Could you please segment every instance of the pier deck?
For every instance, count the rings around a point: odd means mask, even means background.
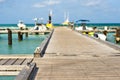
[[[14,32],[14,34],[19,32],[24,33],[48,33],[52,31],[48,30],[44,31],[32,30],[12,30],[11,30],[13,34]],[[6,30],[0,30],[0,34],[8,34],[8,31]]]
[[[120,80],[120,63],[119,65],[120,57],[120,52],[108,46],[97,41],[82,35],[69,29],[59,27],[61,28],[56,28],[53,33],[53,35],[47,48],[46,53],[43,58],[36,58],[35,57],[34,62],[36,62],[38,67],[39,67],[37,75],[35,80],[112,80],[112,79],[116,80]]]
[[[120,80],[120,63],[119,65],[120,59],[120,51],[114,49],[108,46],[93,39],[82,35],[69,29],[64,27],[58,27],[60,28],[55,28],[55,29],[52,36],[50,41],[46,50],[46,53],[43,58],[35,58],[33,62],[36,62],[38,69],[39,67],[35,80],[114,80]]]
[[[18,75],[22,69],[26,66],[27,66],[28,61],[30,64],[33,60],[33,58],[0,58],[0,76],[11,75],[9,76],[14,75]]]

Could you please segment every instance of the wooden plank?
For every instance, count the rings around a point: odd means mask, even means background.
[[[31,63],[30,66],[24,67],[16,77],[15,80],[34,80],[32,79],[36,69],[36,63]]]
[[[43,31],[35,30],[31,30],[33,31],[29,30],[12,30],[12,33],[16,33],[20,32],[25,33],[37,33],[35,32],[40,33],[48,33],[52,31],[50,30]],[[3,34],[7,34],[9,32],[6,30],[0,30],[0,33]]]
[[[16,62],[15,61],[14,65],[21,65],[26,59],[27,58],[22,59],[18,58]]]
[[[33,58],[31,59],[27,59],[20,65],[27,65],[28,61],[30,64],[33,60]]]
[[[5,75],[10,76],[14,75],[13,76],[20,74],[19,73],[19,71],[9,71],[11,72],[5,71],[7,72],[3,71],[0,71],[0,76],[7,76]],[[2,78],[2,80],[3,80],[3,79]]]
[[[15,62],[16,62],[17,59],[10,59],[3,65],[11,65]]]
[[[9,59],[3,59],[0,61],[0,65],[4,65]]]
[[[25,65],[0,65],[0,71],[18,71],[23,70],[21,69],[25,67]]]
[[[2,60],[1,58],[0,61]]]

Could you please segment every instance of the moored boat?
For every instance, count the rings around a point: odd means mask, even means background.
[[[19,23],[16,25],[20,28],[18,29],[25,29],[26,27],[26,26],[23,21],[19,20]]]

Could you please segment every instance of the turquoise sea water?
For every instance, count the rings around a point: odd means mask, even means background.
[[[36,47],[40,45],[43,40],[45,39],[46,35],[30,35],[27,37],[24,36],[22,41],[18,41],[18,40],[17,36],[18,38],[17,34],[13,34],[12,36],[13,42],[12,41],[12,46],[10,46],[8,45],[7,34],[3,34],[1,35],[0,36],[0,53],[5,54],[3,55],[10,54],[33,54]]]
[[[0,34],[0,54],[8,55],[9,53],[10,55],[17,54],[33,54],[35,49],[36,49],[36,46],[37,48],[46,37],[48,35],[29,35],[29,36],[28,38],[24,36],[23,40],[22,41],[18,41],[17,34],[13,34],[12,37],[13,35],[13,45],[11,46],[8,45],[7,34]],[[89,27],[94,27],[103,28],[104,26],[113,27],[119,27],[120,25],[120,23],[90,23],[86,25]],[[14,29],[18,29],[17,24],[0,24],[0,29],[5,28],[5,29],[7,28]],[[115,40],[113,35],[116,33],[108,33],[107,36],[107,40],[110,42],[115,43]],[[29,28],[34,27],[34,24],[27,24],[25,25]],[[63,26],[60,24],[54,24],[54,26],[58,26],[56,27]],[[81,24],[74,24],[79,26]]]
[[[0,80],[14,80],[15,78],[15,76],[0,76]]]

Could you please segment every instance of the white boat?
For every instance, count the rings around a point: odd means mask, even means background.
[[[69,21],[70,23],[69,18],[69,13],[65,13],[65,17],[64,15],[65,21],[61,24],[64,25],[69,25]]]
[[[32,30],[45,31],[47,30],[46,26],[42,24],[37,24],[33,27],[35,28],[30,29]]]
[[[19,20],[19,23],[16,25],[20,28],[18,29],[25,29],[26,27],[26,25],[22,22],[24,21]]]
[[[33,31],[32,30],[45,31],[47,30],[47,28],[42,22],[43,18],[36,18],[32,19],[35,21],[35,26],[29,30]],[[38,23],[39,20],[41,20],[41,23]]]
[[[80,26],[78,27],[74,27],[76,28],[74,29],[79,31],[80,30],[93,30],[93,28],[85,26],[85,29],[82,27],[84,26]]]
[[[95,33],[94,36],[99,39],[105,41],[106,41],[107,37],[107,36],[101,33]]]
[[[95,37],[102,40],[106,41],[106,37],[107,38],[105,34],[99,33],[94,33],[94,37]],[[84,30],[83,27],[84,26],[79,26],[81,27],[76,27],[75,30],[80,31]],[[93,30],[93,28],[85,26],[85,30]]]

